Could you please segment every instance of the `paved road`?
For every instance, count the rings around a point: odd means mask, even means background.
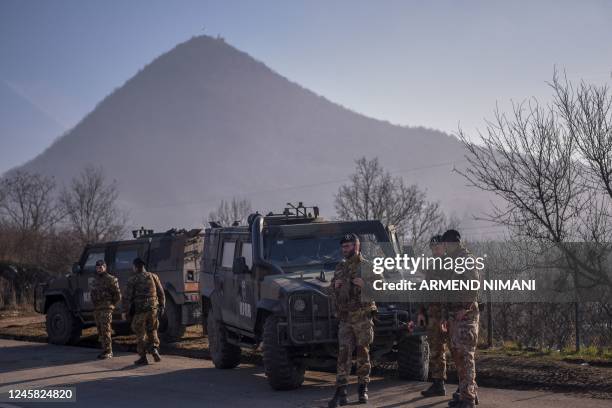
[[[99,361],[94,359],[98,351],[90,348],[59,346],[0,339],[0,394],[12,388],[22,388],[52,386],[76,386],[77,402],[62,404],[68,407],[130,407],[144,406],[153,408],[174,406],[189,407],[247,407],[251,408],[304,407],[323,407],[333,391],[333,375],[327,373],[307,372],[305,385],[298,390],[281,392],[271,390],[260,367],[245,365],[233,370],[216,370],[210,361],[165,355],[162,362],[143,367],[132,366],[136,354],[121,353],[112,360]],[[535,391],[518,391],[480,388],[480,408],[495,407],[582,408],[610,408],[610,401],[581,398],[560,394]],[[419,393],[426,384],[416,382],[408,383],[397,380],[374,378],[371,387],[371,403],[367,406],[388,408],[405,407],[442,408],[446,406],[445,398],[422,399]],[[0,407],[33,406],[52,407],[60,404],[0,403]],[[355,400],[356,388],[353,384],[351,399]]]

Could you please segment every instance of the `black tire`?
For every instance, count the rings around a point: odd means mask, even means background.
[[[76,344],[81,337],[82,329],[82,324],[80,320],[76,318],[68,308],[64,301],[56,301],[48,308],[46,316],[46,327],[48,335],[48,341],[53,344],[63,345],[70,344]]]
[[[405,338],[399,343],[397,356],[398,370],[399,377],[406,380],[421,381],[427,381],[429,372],[429,346],[425,336],[411,336]]]
[[[231,369],[236,367],[240,363],[241,355],[241,348],[228,342],[227,339],[227,332],[224,326],[217,320],[212,312],[209,312],[207,321],[208,333],[209,351],[211,355],[211,358],[216,368],[221,369]]]
[[[159,332],[162,341],[167,343],[176,341],[183,337],[186,330],[186,326],[182,325],[181,318],[181,313],[180,306],[175,304],[172,300],[167,297],[164,313],[161,319]]]
[[[279,320],[274,316],[268,316],[264,324],[263,339],[263,360],[266,376],[271,387],[276,390],[288,390],[295,389],[301,386],[304,381],[305,368],[303,364],[299,364],[291,360],[289,352],[286,347],[279,344],[278,339],[277,325]]]

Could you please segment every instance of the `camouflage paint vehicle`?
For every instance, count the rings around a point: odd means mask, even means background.
[[[84,328],[94,326],[93,306],[90,296],[90,288],[94,278],[96,260],[104,259],[107,264],[108,271],[118,279],[123,294],[129,277],[132,273],[132,262],[134,258],[140,257],[147,262],[147,269],[158,275],[164,288],[167,301],[164,315],[160,322],[160,334],[164,340],[176,339],[183,335],[187,326],[199,323],[201,310],[198,279],[199,264],[202,252],[203,237],[200,229],[186,230],[172,230],[162,233],[142,229],[133,231],[134,239],[93,244],[85,246],[79,261],[74,264],[71,273],[54,279],[37,287],[35,293],[35,310],[46,315],[46,325],[49,342],[56,344],[72,344],[78,341]],[[113,313],[113,327],[117,333],[129,333],[130,322],[125,319],[125,313],[120,303]]]
[[[269,384],[275,389],[293,389],[303,384],[305,368],[326,368],[335,367],[337,352],[337,324],[327,292],[336,265],[341,259],[339,240],[347,232],[357,233],[362,241],[362,251],[366,258],[385,255],[396,256],[398,244],[393,228],[385,228],[380,221],[325,221],[319,218],[317,207],[305,208],[301,205],[289,207],[283,214],[250,215],[247,226],[223,227],[213,222],[205,231],[205,240],[201,274],[202,314],[212,359],[217,368],[234,368],[240,363],[241,348],[256,348],[263,344],[263,360]],[[409,333],[408,322],[416,320],[417,306],[409,304],[379,304],[371,353],[374,361],[396,361],[401,378],[427,380],[429,349],[422,332]]]

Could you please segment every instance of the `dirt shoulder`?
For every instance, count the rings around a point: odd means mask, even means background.
[[[556,392],[578,394],[587,397],[603,399],[612,399],[612,364],[586,363],[582,360],[566,361],[546,355],[510,355],[502,350],[478,350],[477,356],[478,384],[487,387],[526,390],[547,390]],[[0,316],[0,338],[38,342],[46,342],[47,340],[43,316],[38,315],[29,315],[25,316]],[[210,359],[207,338],[203,336],[200,325],[189,328],[185,336],[179,341],[162,346],[162,353],[202,359]],[[135,351],[135,337],[130,336],[115,336],[113,340],[115,351]],[[78,345],[84,347],[98,347],[96,328],[85,329]],[[255,350],[243,352],[243,363],[261,364],[261,354]],[[391,377],[395,376],[395,372],[387,367],[375,367],[375,373]],[[449,374],[449,382],[456,383],[456,377],[452,367]]]

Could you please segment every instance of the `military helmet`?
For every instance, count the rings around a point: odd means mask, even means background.
[[[343,236],[340,241],[340,244],[349,243],[359,243],[359,238],[356,234],[352,233],[348,233],[344,235]]]
[[[429,245],[432,246],[438,244],[442,242],[442,235],[438,234],[437,234],[433,236],[432,236],[430,240]]]
[[[461,237],[460,233],[456,230],[452,229],[448,229],[442,236],[442,242],[449,243],[457,243],[461,241]]]
[[[145,262],[139,257],[138,257],[133,260],[133,265],[137,267],[145,266]]]

